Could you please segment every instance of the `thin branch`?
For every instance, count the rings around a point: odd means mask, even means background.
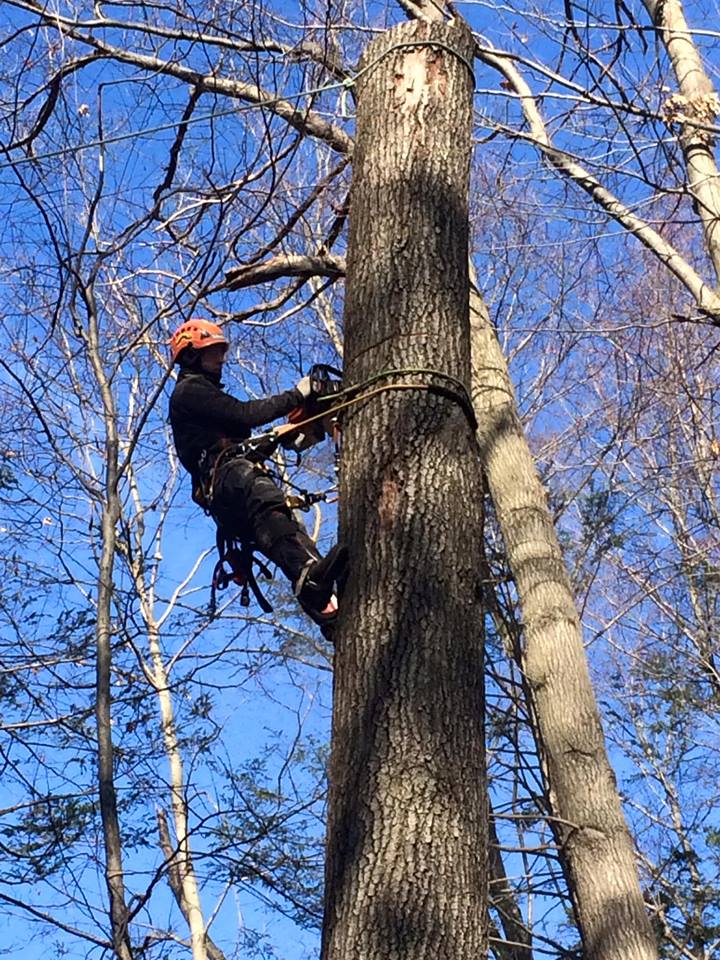
[[[37,918],[64,931],[101,947],[106,950],[112,950],[112,943],[106,939],[98,937],[72,926],[65,924],[59,920],[52,914],[46,913],[26,903],[3,892],[0,892],[0,901],[17,907]]]
[[[4,149],[7,151],[24,147],[31,147],[33,142],[41,133],[54,111],[62,88],[62,82],[65,78],[88,64],[103,58],[101,54],[94,53],[87,56],[70,61],[62,66],[45,85],[33,93],[25,102],[24,107],[28,105],[44,91],[48,90],[48,96],[40,109],[30,132],[23,138],[10,144]]]

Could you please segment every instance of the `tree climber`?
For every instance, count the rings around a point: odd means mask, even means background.
[[[312,540],[292,515],[281,490],[262,468],[262,456],[243,447],[252,430],[287,414],[313,395],[314,383],[307,375],[294,388],[274,396],[252,401],[238,401],[222,389],[221,376],[229,343],[220,327],[204,319],[192,319],[178,327],[171,340],[172,361],[180,366],[180,371],[170,402],[170,419],[175,447],[181,463],[192,476],[193,499],[207,509],[222,530],[243,543],[252,542],[257,549],[280,568],[291,583],[300,605],[320,625],[330,624],[338,614],[334,592],[335,582],[342,575],[347,552],[337,545],[323,558]]]

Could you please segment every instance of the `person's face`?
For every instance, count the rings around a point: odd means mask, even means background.
[[[200,351],[200,366],[202,371],[214,375],[220,375],[222,371],[224,361],[227,349],[226,345],[218,343],[204,348]]]

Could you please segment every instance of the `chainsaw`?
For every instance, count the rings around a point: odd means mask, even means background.
[[[312,392],[310,397],[289,413],[287,423],[278,429],[281,445],[285,448],[299,453],[321,442],[328,436],[336,436],[338,431],[337,414],[333,411],[331,398],[342,391],[343,387],[341,370],[326,364],[314,364],[307,373],[312,383]]]

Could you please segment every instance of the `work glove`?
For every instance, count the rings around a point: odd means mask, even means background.
[[[309,376],[305,376],[297,383],[296,388],[305,400],[309,399],[315,392],[313,379]]]

